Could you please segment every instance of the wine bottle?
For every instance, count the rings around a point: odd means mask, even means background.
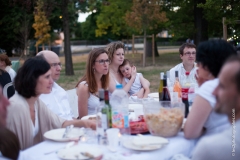
[[[168,90],[167,83],[167,79],[165,75],[164,76],[163,81],[163,85],[162,94],[160,100],[161,101],[171,101],[170,95]]]
[[[104,107],[107,111],[106,110],[107,116],[107,124],[108,128],[112,128],[112,109],[109,102],[109,94],[108,90],[105,90],[104,93],[105,107]]]
[[[161,101],[161,99],[163,88],[163,84],[164,72],[161,72],[160,75],[160,80],[158,92],[159,92],[159,101]]]

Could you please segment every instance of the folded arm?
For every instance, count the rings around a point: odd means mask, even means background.
[[[184,126],[184,134],[185,138],[190,139],[198,138],[199,137],[203,134],[204,130],[204,125],[208,118],[212,110],[212,108],[207,100],[202,97],[198,95],[197,95],[192,106],[191,111],[189,114],[187,118],[187,120]]]

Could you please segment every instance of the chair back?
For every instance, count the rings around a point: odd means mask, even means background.
[[[66,91],[68,95],[68,97],[69,103],[75,118],[77,118],[79,116],[78,111],[78,97],[76,93],[76,88],[69,90]]]

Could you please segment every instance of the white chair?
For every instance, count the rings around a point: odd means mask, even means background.
[[[8,98],[10,98],[8,96],[8,92],[7,92],[9,87],[12,86],[13,86],[13,82],[10,82],[6,84],[3,88],[3,95]]]
[[[75,118],[77,118],[79,116],[78,111],[78,97],[76,93],[76,88],[69,90],[66,91],[68,95],[68,97],[69,103]]]

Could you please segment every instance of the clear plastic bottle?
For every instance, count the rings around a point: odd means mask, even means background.
[[[112,94],[110,100],[110,104],[112,108],[112,128],[119,128],[122,135],[129,135],[130,133],[129,121],[128,114],[129,114],[128,107],[129,100],[128,95],[123,89],[123,88],[122,84],[118,84],[120,85],[116,85],[116,89],[115,90]]]
[[[178,71],[175,71],[175,80],[173,88],[173,92],[177,92],[178,94],[178,98],[181,98],[182,96],[182,90],[179,80]]]
[[[199,87],[194,84],[191,84],[191,85],[188,91],[188,99],[189,107],[191,107],[196,95],[196,92],[198,88]]]

